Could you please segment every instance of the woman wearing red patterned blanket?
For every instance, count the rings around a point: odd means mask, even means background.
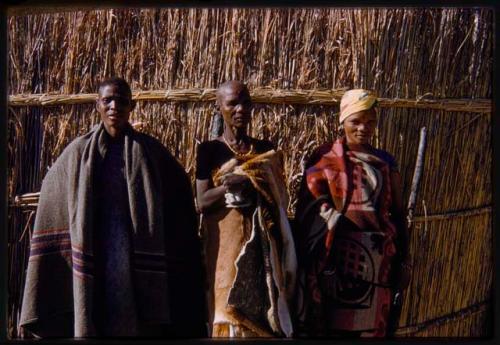
[[[377,124],[377,98],[369,91],[360,89],[348,90],[341,99],[340,112],[340,125],[346,133],[333,143],[325,144],[316,149],[307,162],[295,217],[296,226],[295,233],[300,272],[297,305],[297,323],[299,336],[386,337],[393,290],[406,287],[409,281],[408,238],[402,201],[401,178],[394,158],[388,152],[370,146]]]

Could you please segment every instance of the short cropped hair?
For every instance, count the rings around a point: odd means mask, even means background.
[[[106,86],[112,85],[116,87],[122,92],[126,94],[131,98],[132,98],[132,94],[130,86],[126,80],[120,77],[109,77],[100,82],[98,87],[99,93],[100,94],[102,88]]]

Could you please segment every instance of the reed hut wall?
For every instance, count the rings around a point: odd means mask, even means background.
[[[493,13],[491,9],[448,8],[444,9],[329,9],[134,9],[10,13],[8,21],[9,95],[50,93],[72,95],[95,92],[100,79],[113,75],[122,76],[131,83],[133,91],[185,89],[195,88],[210,89],[229,79],[244,80],[251,90],[258,88],[294,90],[342,90],[355,87],[374,89],[380,97],[391,99],[492,99]],[[415,223],[411,233],[411,249],[414,274],[404,300],[398,335],[402,337],[455,336],[486,336],[492,334],[488,322],[491,312],[492,261],[491,190],[491,112],[388,107],[381,108],[374,145],[395,154],[404,180],[404,198],[408,200],[421,126],[428,128],[425,166],[417,202]],[[67,144],[100,121],[92,103],[68,104],[52,106],[30,105],[8,107],[8,191],[11,202],[16,195],[38,191],[45,173]],[[338,104],[284,104],[255,103],[250,131],[253,136],[269,139],[285,152],[285,172],[290,195],[289,213],[293,214],[304,161],[313,148],[321,143],[333,140],[337,134]],[[140,101],[130,120],[144,122],[143,130],[162,141],[182,163],[193,179],[196,145],[208,138],[211,119],[215,109],[214,102],[178,101]],[[8,247],[9,265],[8,327],[10,337],[16,338],[30,235],[36,208],[16,207],[13,203],[9,209]]]

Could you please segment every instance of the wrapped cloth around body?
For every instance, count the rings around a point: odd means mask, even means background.
[[[223,176],[230,173],[244,175],[248,177],[255,192],[255,201],[251,206],[240,208],[223,208],[215,212],[204,215],[206,255],[209,281],[214,281],[213,291],[209,291],[209,304],[213,304],[212,316],[214,325],[226,323],[243,325],[258,336],[291,336],[293,331],[291,318],[290,305],[295,285],[297,264],[291,230],[286,211],[288,203],[288,197],[284,183],[281,154],[273,150],[257,155],[238,156],[228,161],[213,175],[214,185],[221,185]]]
[[[297,207],[296,221],[299,267],[296,311],[299,328],[310,336],[328,336],[328,332],[349,331],[372,333],[376,336],[384,336],[390,304],[390,281],[392,264],[396,251],[395,242],[396,228],[390,217],[390,207],[392,203],[390,173],[393,159],[385,151],[374,149],[370,154],[346,149],[345,140],[339,139],[335,143],[323,145],[315,151],[307,164]],[[333,207],[328,210],[321,207],[324,202]]]
[[[102,122],[85,135],[74,140],[64,151],[51,168],[44,179],[32,237],[20,321],[20,325],[40,337],[99,337],[94,322],[95,274],[96,269],[94,235],[96,207],[95,200],[95,175],[108,147],[105,130]],[[201,335],[205,319],[204,310],[200,248],[196,232],[195,213],[189,181],[183,169],[164,147],[156,139],[129,128],[125,131],[123,155],[132,229],[132,271],[137,317],[141,325],[170,325],[178,329],[186,329],[189,323],[191,331]],[[188,313],[179,303],[190,298],[198,307]]]

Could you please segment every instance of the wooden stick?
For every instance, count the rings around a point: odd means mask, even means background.
[[[411,325],[407,325],[400,328],[396,331],[396,336],[408,336],[413,335],[422,331],[451,322],[461,320],[477,313],[486,312],[489,308],[491,301],[487,300],[466,307],[460,310],[444,315],[438,317],[430,320],[427,320],[418,324]]]
[[[492,208],[491,206],[487,206],[483,207],[477,208],[450,212],[438,214],[429,215],[425,216],[425,215],[416,216],[411,220],[414,222],[432,221],[439,220],[447,220],[455,218],[464,217],[469,217],[478,215],[491,212]]]
[[[426,127],[422,127],[420,132],[420,136],[418,149],[416,162],[411,187],[410,195],[407,210],[408,208],[407,222],[408,220],[408,228],[411,228],[413,220],[413,214],[415,209],[417,194],[420,183],[422,173],[424,164],[424,159],[426,144]]]
[[[407,226],[409,232],[411,228],[413,220],[413,214],[415,207],[418,189],[423,170],[426,141],[426,128],[422,127],[420,131],[420,135],[416,161],[408,205]],[[388,325],[388,335],[391,339],[395,335],[399,324],[400,316],[402,310],[403,296],[403,291],[397,287],[393,292],[393,297],[390,315]]]
[[[337,105],[346,89],[328,90],[303,90],[299,89],[293,90],[262,88],[257,88],[250,91],[252,99],[255,103],[281,104],[328,105]],[[487,99],[397,99],[379,98],[379,106],[386,108],[402,108],[431,109],[449,111],[483,113],[491,113],[492,109],[491,100]],[[133,91],[133,98],[138,101],[185,102],[213,102],[216,98],[216,89],[208,89],[194,88],[192,89],[180,89],[137,91]],[[9,106],[15,107],[20,106],[51,106],[81,104],[94,103],[97,97],[97,93],[67,94],[52,94],[21,94],[9,96]]]
[[[19,195],[15,196],[14,201],[11,206],[18,207],[37,207],[38,205],[39,198],[40,194],[40,192],[35,192],[33,193],[28,193],[21,195]]]

